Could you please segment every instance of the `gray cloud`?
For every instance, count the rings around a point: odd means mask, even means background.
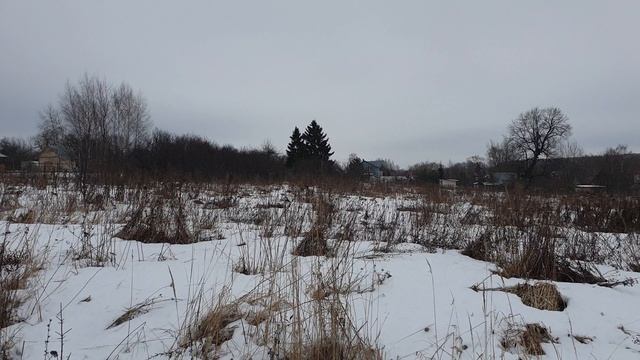
[[[230,143],[240,146],[258,145],[268,139],[283,150],[291,130],[316,118],[329,134],[339,160],[354,152],[368,158],[389,157],[404,165],[424,160],[438,161],[461,160],[473,154],[482,154],[489,139],[499,137],[511,119],[532,106],[559,105],[571,119],[575,138],[590,153],[624,142],[639,152],[640,146],[637,102],[640,96],[639,2],[631,0],[611,2],[578,0],[558,2],[470,1],[465,2],[385,1],[326,1],[322,2],[284,1],[118,1],[0,1],[0,118],[3,136],[27,136],[36,132],[39,109],[56,100],[67,80],[75,81],[85,72],[105,77],[112,82],[126,81],[146,95],[155,125],[170,130],[204,135],[219,143]]]

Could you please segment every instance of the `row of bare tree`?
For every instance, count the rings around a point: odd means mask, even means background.
[[[111,86],[106,80],[86,75],[75,85],[68,82],[57,104],[48,106],[41,114],[40,132],[36,141],[39,148],[55,148],[58,153],[66,153],[75,161],[81,180],[85,181],[88,172],[109,173],[119,168],[132,151],[146,142],[148,138],[150,122],[146,103],[141,94],[136,94],[129,85],[123,83],[118,86]]]

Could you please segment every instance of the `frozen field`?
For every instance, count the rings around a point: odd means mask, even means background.
[[[3,277],[21,274],[24,281],[9,292],[18,300],[11,325],[1,331],[6,355],[17,359],[148,359],[152,358],[293,359],[345,358],[350,359],[518,359],[539,357],[553,359],[640,359],[640,288],[636,264],[639,246],[635,230],[607,232],[585,225],[571,209],[585,209],[567,200],[549,199],[510,202],[504,198],[516,195],[426,192],[401,192],[352,194],[279,186],[257,187],[158,188],[154,190],[96,189],[84,198],[71,189],[3,188]],[[8,255],[22,259],[22,265],[10,264]],[[564,218],[550,223],[543,214]]]

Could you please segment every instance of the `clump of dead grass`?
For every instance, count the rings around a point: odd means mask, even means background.
[[[497,273],[506,278],[512,278],[514,277],[526,279],[547,280],[563,282],[595,284],[605,285],[609,282],[598,271],[594,266],[588,263],[559,258],[557,255],[552,255],[544,252],[537,257],[535,253],[528,256],[523,254],[513,261],[501,264],[501,270]]]
[[[326,256],[330,254],[330,249],[326,237],[326,229],[319,226],[313,226],[296,247],[293,252],[293,255],[302,256]]]
[[[206,202],[203,206],[206,209],[212,210],[219,209],[227,209],[235,207],[238,205],[238,200],[233,196],[225,196],[221,197],[217,197]]]
[[[539,282],[532,285],[524,283],[511,287],[504,288],[503,291],[515,294],[520,297],[521,301],[528,306],[543,310],[557,311],[561,311],[565,309],[567,305],[565,301],[555,285],[551,283],[543,282]]]
[[[568,305],[554,284],[546,282],[538,282],[532,285],[524,283],[509,287],[487,288],[482,288],[477,284],[471,287],[472,290],[476,291],[501,291],[517,295],[525,305],[542,310],[559,311],[563,311]]]
[[[184,203],[178,197],[166,203],[159,198],[152,202],[141,201],[140,205],[134,209],[128,221],[125,225],[115,236],[125,240],[134,240],[146,243],[158,243],[187,244],[195,242],[199,239],[189,231]]]
[[[527,355],[540,356],[545,355],[545,351],[542,347],[542,343],[557,343],[557,339],[552,336],[547,328],[537,323],[532,323],[528,324],[525,324],[524,327],[509,327],[501,340],[502,347],[507,350],[514,350],[524,351]]]
[[[582,344],[588,344],[592,342],[593,342],[594,339],[593,338],[589,336],[577,335],[572,335],[573,338],[577,341]]]
[[[119,326],[130,321],[139,316],[149,312],[151,307],[154,302],[149,300],[143,302],[135,305],[125,310],[124,313],[114,320],[106,329],[111,329]]]
[[[476,238],[466,243],[464,248],[462,249],[461,254],[473,258],[473,259],[486,261],[491,258],[491,234],[492,234],[490,230],[485,230]]]
[[[9,221],[13,222],[14,223],[29,224],[33,224],[36,222],[37,216],[35,210],[31,209],[25,210],[21,209],[17,209],[10,218]]]
[[[198,353],[205,357],[214,352],[225,342],[232,339],[235,329],[231,324],[241,319],[242,315],[236,302],[226,304],[218,303],[194,324],[188,330],[187,334],[181,339],[180,346],[183,348],[192,348]],[[193,347],[198,343],[197,350]]]
[[[327,241],[327,233],[331,226],[336,209],[329,196],[325,197],[317,196],[313,203],[315,214],[311,228],[293,251],[293,255],[302,256],[331,256],[332,252]]]
[[[383,360],[383,353],[378,349],[369,346],[363,343],[356,342],[342,341],[335,338],[328,338],[303,345],[301,353],[292,353],[288,354],[287,359],[296,360]]]
[[[597,195],[585,197],[584,196],[566,197],[562,197],[562,205],[566,212],[573,214],[571,224],[581,229],[596,232],[623,233],[632,231],[636,232],[640,231],[640,199],[627,196],[615,196]]]
[[[264,293],[256,292],[244,298],[246,304],[251,307],[243,312],[244,320],[250,325],[257,327],[266,322],[272,321],[277,314],[286,310],[290,305],[285,300],[275,293],[275,289],[270,289]]]
[[[0,358],[8,358],[8,351],[13,347],[13,335],[8,333],[6,328],[20,321],[17,311],[19,307],[23,304],[26,298],[19,295],[19,290],[27,288],[29,278],[35,275],[40,268],[40,264],[36,261],[36,257],[33,252],[31,245],[35,236],[38,235],[36,231],[29,232],[28,230],[16,234],[21,238],[16,239],[20,246],[16,248],[9,245],[9,228],[8,224],[0,244]]]
[[[635,233],[629,233],[623,246],[623,254],[626,259],[626,264],[629,270],[635,272],[640,272],[640,236]]]
[[[522,228],[506,227],[488,229],[483,232],[475,239],[468,243],[462,251],[463,254],[479,260],[494,262],[499,266],[498,274],[507,278],[515,278],[596,284],[607,283],[606,279],[599,273],[595,267],[584,261],[577,261],[571,260],[561,254],[559,243],[559,236],[553,226],[543,225]]]
[[[2,185],[2,189],[0,191],[0,213],[7,212],[11,212],[19,207],[19,192],[14,189],[10,189]]]

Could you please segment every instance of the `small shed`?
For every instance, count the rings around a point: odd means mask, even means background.
[[[513,172],[495,172],[492,174],[494,182],[497,185],[508,185],[514,183],[517,179],[517,173]]]
[[[444,188],[456,188],[458,180],[456,179],[440,179],[440,186]]]
[[[606,186],[601,185],[587,184],[579,184],[575,186],[576,192],[587,193],[593,193],[605,191],[606,187]]]

